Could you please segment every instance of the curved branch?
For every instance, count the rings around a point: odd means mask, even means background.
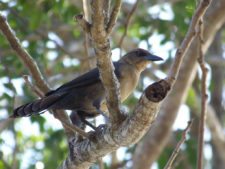
[[[117,149],[122,146],[127,146],[135,143],[140,140],[149,128],[155,119],[159,110],[162,101],[165,97],[170,88],[169,89],[169,85],[166,81],[162,80],[149,86],[144,92],[133,112],[123,123],[119,124],[117,130],[113,129],[112,126],[106,126],[108,125],[101,126],[94,132],[90,134],[89,140],[86,139],[78,143],[74,140],[70,143],[70,154],[63,163],[60,169],[70,169],[74,168],[79,169],[84,169],[88,168],[93,164],[101,157]]]

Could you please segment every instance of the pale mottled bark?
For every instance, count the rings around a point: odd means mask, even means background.
[[[111,33],[113,26],[114,26],[117,19],[118,13],[120,9],[122,1],[120,0],[115,1],[115,5],[112,11],[107,25],[105,22],[105,18],[108,17],[104,15],[105,10],[104,7],[104,3],[100,0],[96,0],[91,3],[92,9],[92,25],[90,29],[90,33],[92,40],[93,38],[94,47],[97,58],[97,64],[99,71],[101,80],[105,89],[106,89],[106,96],[107,106],[110,113],[110,116],[112,124],[115,125],[120,121],[121,117],[120,108],[119,109],[120,101],[120,96],[119,83],[117,78],[114,73],[114,69],[115,69],[110,58],[111,56],[111,52],[109,38],[109,34]]]
[[[133,169],[146,169],[150,167],[157,158],[163,149],[171,132],[171,128],[173,124],[177,114],[177,112],[180,106],[186,99],[187,91],[191,84],[195,75],[196,71],[197,48],[196,44],[196,40],[194,40],[191,45],[186,55],[177,80],[174,87],[162,105],[159,115],[156,121],[151,129],[147,134],[141,143],[137,147],[133,159]],[[225,22],[224,8],[225,8],[225,0],[214,0],[209,8],[208,8],[204,17],[204,37],[205,43],[203,47],[204,54],[205,53],[212,41],[216,33]]]

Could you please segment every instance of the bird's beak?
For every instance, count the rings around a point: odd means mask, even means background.
[[[144,57],[146,57],[146,60],[153,61],[157,61],[164,60],[160,57],[152,54],[149,55]]]

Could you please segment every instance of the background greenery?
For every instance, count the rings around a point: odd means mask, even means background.
[[[67,81],[72,79],[94,67],[95,63],[94,52],[89,41],[88,57],[84,47],[84,34],[78,25],[73,19],[74,15],[82,13],[82,2],[79,0],[70,0],[66,1],[62,0],[28,0],[2,0],[0,3],[0,11],[7,16],[10,25],[23,45],[29,52],[36,61],[49,84],[54,88]],[[55,119],[48,112],[43,115],[26,118],[7,121],[5,120],[13,111],[14,107],[37,98],[25,83],[22,77],[24,75],[29,75],[27,68],[23,65],[21,61],[12,50],[4,37],[0,34],[0,169],[26,169],[57,168],[67,154],[67,145],[65,135],[59,122]],[[192,15],[197,3],[193,0],[168,1],[167,3],[160,3],[157,1],[146,1],[139,2],[137,9],[133,15],[128,29],[128,33],[121,47],[122,53],[139,46],[146,48],[154,53],[162,56],[166,60],[161,64],[153,64],[149,69],[144,72],[138,87],[134,93],[124,104],[124,108],[128,110],[132,110],[140,95],[146,85],[152,82],[164,77],[171,63],[176,48],[180,43],[186,33]],[[223,126],[224,122],[224,78],[223,67],[209,61],[210,73],[209,85],[210,101],[218,109],[217,114]],[[196,122],[187,140],[183,146],[182,151],[178,158],[176,168],[181,169],[195,168],[196,164],[197,138],[197,122]],[[119,41],[125,30],[125,24],[134,1],[124,1],[120,15],[111,40],[111,44],[113,51],[112,59],[115,60],[120,57]],[[116,152],[119,162],[114,162],[115,153],[104,158],[105,168],[120,168],[129,167],[135,145],[128,148],[122,148]],[[175,146],[181,136],[181,131],[186,125],[187,118],[181,117],[178,121],[184,124],[176,127],[167,146],[153,167],[158,168],[163,168]],[[199,111],[196,107],[196,95],[200,95],[200,81],[198,75],[193,85],[189,92],[185,107],[181,110],[186,110],[188,116],[193,117],[197,120],[193,112]],[[207,168],[211,168],[216,165],[214,156],[216,156],[211,141],[209,130],[206,134],[206,140],[205,159]],[[219,39],[219,44],[213,44],[207,56],[220,52],[222,57],[225,39],[225,34],[224,29],[218,33]],[[116,163],[120,165],[111,167]],[[97,165],[92,168],[97,168]]]

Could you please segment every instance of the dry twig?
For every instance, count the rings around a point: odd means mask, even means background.
[[[183,132],[182,131],[182,135],[181,139],[177,144],[174,150],[167,163],[165,167],[163,168],[166,169],[172,169],[172,167],[173,163],[179,152],[182,144],[185,142],[186,138],[186,136],[192,125],[193,121],[192,119],[191,121],[189,121],[187,126]]]
[[[106,31],[108,35],[111,34],[113,28],[117,20],[118,14],[120,10],[122,2],[122,0],[116,0],[115,5],[110,16],[108,25],[107,26]]]
[[[24,79],[26,83],[30,88],[37,96],[42,97],[44,96],[44,93],[36,86],[32,84],[29,80],[29,76],[27,75],[23,75],[23,79]]]
[[[127,33],[131,18],[137,8],[138,4],[140,1],[141,0],[136,0],[136,1],[128,15],[126,21],[125,26],[124,24],[125,30],[122,36],[121,35],[121,39],[120,39],[118,47],[121,48],[122,45],[125,37],[126,37]],[[120,55],[121,57],[122,53],[121,51],[123,50],[120,50]]]
[[[202,25],[202,20],[199,21],[199,22],[197,34],[198,36],[199,52],[199,56],[198,61],[202,72],[201,89],[201,112],[199,128],[198,148],[198,163],[197,168],[199,169],[203,169],[203,155],[204,137],[204,131],[206,118],[207,104],[207,97],[208,99],[207,91],[207,87],[206,83],[208,70],[206,66],[205,60],[202,49],[203,43],[204,43],[202,34],[203,30]]]
[[[175,59],[168,75],[167,79],[168,83],[169,83],[173,86],[177,78],[180,68],[183,58],[189,47],[196,34],[196,26],[197,26],[200,19],[205,13],[206,10],[211,2],[211,0],[202,0],[198,6],[193,17],[187,33],[179,48],[177,50],[175,55]]]
[[[17,54],[18,56],[30,72],[30,73],[35,80],[36,83],[35,83],[38,88],[44,93],[45,93],[50,90],[49,86],[48,85],[44,79],[36,63],[26,50],[23,48],[22,47],[18,39],[13,32],[13,31],[7,22],[6,18],[0,13],[0,28],[3,34],[6,38],[10,44],[12,48]],[[66,135],[67,133],[67,138],[70,139],[74,134],[74,130],[78,132],[78,133],[81,132],[75,128],[77,127],[73,127],[69,124],[71,124],[70,120],[67,114],[63,111],[55,111],[54,114],[54,116],[58,118],[62,124],[65,130]],[[87,137],[87,136],[86,132],[85,134],[81,133],[82,136]],[[29,86],[34,86],[28,81],[27,81]]]
[[[36,82],[36,84],[43,92],[47,92],[49,89],[48,85],[45,81],[36,63],[26,50],[20,45],[19,41],[15,35],[13,31],[8,24],[5,17],[0,13],[0,28],[3,34],[7,39],[13,49],[17,54],[23,62],[24,64],[28,69],[32,75]]]
[[[88,63],[88,68],[91,69],[90,59],[88,59],[89,57],[89,51],[88,53],[89,49],[89,37],[87,31],[84,32],[85,36],[84,43],[84,48],[85,54],[84,58],[86,58]],[[90,13],[88,4],[87,0],[83,0],[83,10],[85,21],[86,19],[89,23],[90,21]]]

